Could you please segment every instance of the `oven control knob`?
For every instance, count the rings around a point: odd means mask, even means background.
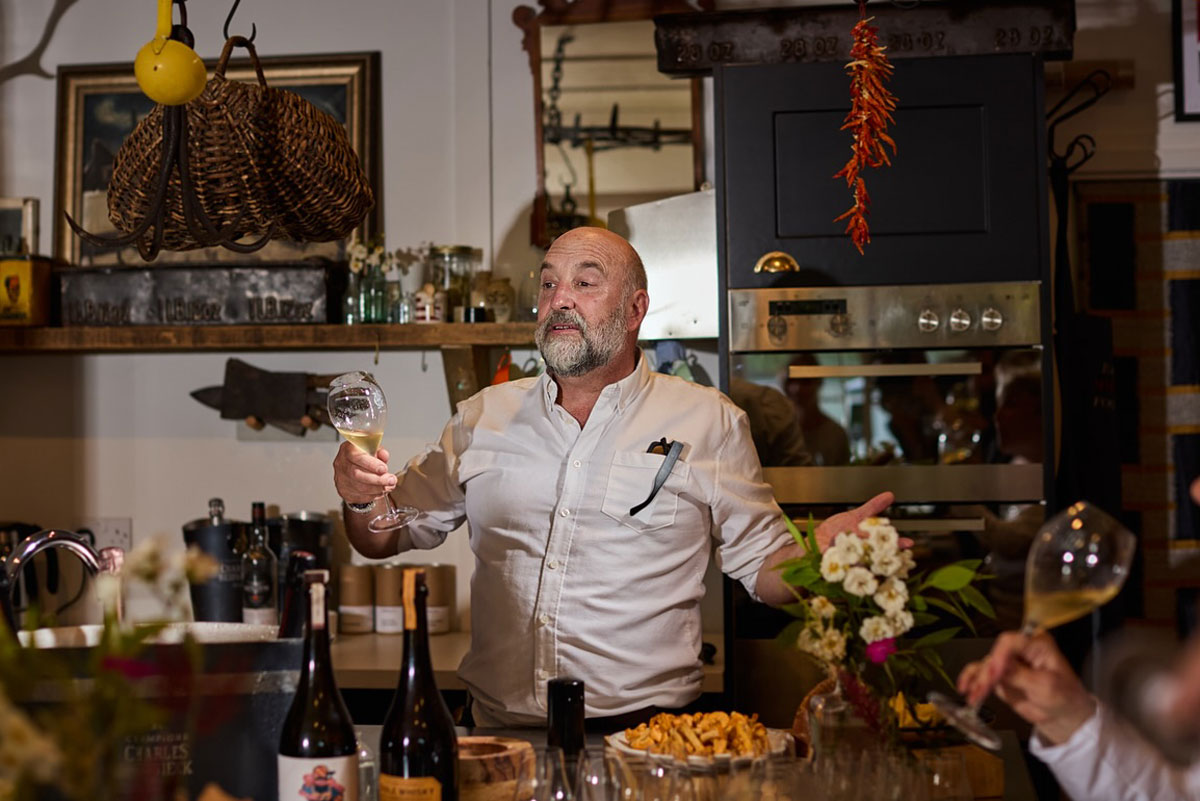
[[[788,321],[781,315],[774,315],[769,317],[766,325],[768,333],[772,340],[777,341],[783,340],[786,336],[788,329]]]
[[[923,309],[918,316],[918,326],[919,330],[925,333],[931,333],[936,331],[940,325],[940,320],[937,314],[931,309]]]
[[[999,310],[993,307],[988,307],[982,311],[980,319],[980,324],[983,330],[988,331],[996,331],[1003,325],[1003,316]]]
[[[956,333],[960,333],[966,331],[971,327],[972,319],[969,313],[960,307],[952,311],[949,318],[949,326],[951,330]]]

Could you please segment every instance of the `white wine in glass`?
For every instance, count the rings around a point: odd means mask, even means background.
[[[338,376],[330,384],[327,399],[327,409],[332,423],[343,437],[362,452],[375,456],[380,446],[387,421],[387,403],[381,387],[370,374],[357,371]],[[388,493],[383,494],[388,511],[370,520],[368,529],[376,533],[404,527],[419,515],[419,510],[409,506],[395,506]]]
[[[1025,598],[1022,634],[1028,636],[1081,618],[1115,597],[1127,577],[1136,547],[1136,538],[1120,523],[1102,510],[1083,500],[1066,508],[1041,527],[1031,544],[1026,563]],[[1000,737],[978,717],[979,704],[963,705],[938,692],[930,692],[929,699],[947,720],[971,740],[982,747],[999,750]]]

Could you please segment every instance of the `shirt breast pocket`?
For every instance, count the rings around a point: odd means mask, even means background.
[[[656,478],[665,458],[662,454],[617,452],[612,459],[601,510],[605,515],[637,531],[648,532],[672,525],[675,521],[680,494],[688,480],[690,468],[686,462],[676,461],[669,475],[650,503],[635,515],[630,516],[630,510],[644,502],[654,488]]]

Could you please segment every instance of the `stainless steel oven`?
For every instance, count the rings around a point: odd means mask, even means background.
[[[764,472],[784,510],[800,522],[858,504],[886,489],[898,498],[889,513],[898,528],[914,540],[919,560],[926,565],[967,557],[985,558],[996,577],[987,590],[1005,625],[1019,625],[1023,586],[1024,543],[1042,520],[1053,477],[1050,367],[1043,286],[1039,281],[992,283],[730,289],[727,295],[727,346],[721,350],[723,388],[747,413]],[[727,647],[737,656],[729,676],[735,704],[770,715],[776,711],[770,698],[792,686],[806,687],[812,667],[789,655],[794,664],[783,670],[778,646],[771,639],[790,618],[751,602],[739,586],[727,586]]]

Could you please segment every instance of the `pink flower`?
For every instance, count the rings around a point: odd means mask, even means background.
[[[881,664],[885,662],[890,655],[896,652],[895,638],[887,638],[870,643],[866,647],[866,656],[872,663]]]

